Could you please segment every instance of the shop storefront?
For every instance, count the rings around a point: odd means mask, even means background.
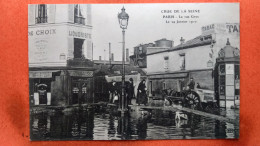
[[[47,70],[37,71],[32,68],[29,72],[30,76],[30,97],[31,105],[64,105],[81,104],[88,103],[93,101],[93,69],[89,68],[88,70],[81,70],[68,68],[64,68],[59,70]]]

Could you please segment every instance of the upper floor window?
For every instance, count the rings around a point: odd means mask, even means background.
[[[143,53],[143,49],[142,46],[139,46],[139,54],[142,54]]]
[[[59,59],[61,60],[65,60],[66,59],[66,55],[63,53],[61,53]]]
[[[181,70],[185,70],[185,54],[179,54],[180,56],[180,68]]]
[[[167,69],[169,68],[169,58],[170,57],[166,56],[164,58],[164,69],[168,70]]]
[[[36,23],[47,23],[47,5],[45,4],[39,4],[38,7],[38,11],[36,13],[37,15],[36,19]]]
[[[74,23],[82,24],[85,25],[85,19],[82,14],[81,9],[79,4],[76,4],[74,8]]]
[[[84,49],[83,46],[85,40],[83,39],[74,38],[74,58],[80,59],[78,58],[84,58],[83,49]]]

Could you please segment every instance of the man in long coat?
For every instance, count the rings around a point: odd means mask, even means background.
[[[116,91],[118,94],[118,91],[117,86],[115,81],[112,81],[112,85],[111,85],[108,87],[109,91],[109,103],[113,103],[114,95],[115,97]]]
[[[127,90],[126,88],[127,94],[127,102],[130,106],[131,105],[131,101],[134,97],[134,88],[133,79],[131,78],[130,77],[129,82],[127,85]]]
[[[136,102],[138,105],[142,104],[146,105],[147,104],[147,100],[146,89],[145,80],[143,79],[139,84],[137,91],[137,97]]]

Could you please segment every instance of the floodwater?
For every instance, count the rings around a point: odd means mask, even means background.
[[[196,115],[188,113],[181,113],[183,118],[179,119],[175,119],[176,112],[157,110],[153,110],[149,112],[145,111],[141,111],[137,108],[130,110],[130,113],[122,117],[112,110],[98,109],[89,109],[86,111],[63,114],[59,113],[49,114],[41,114],[31,115],[30,119],[31,135],[31,140],[130,140],[153,139],[195,139],[238,138],[239,136],[239,126],[232,124]]]

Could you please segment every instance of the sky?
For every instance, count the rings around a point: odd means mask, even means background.
[[[114,55],[115,60],[122,61],[122,30],[119,25],[118,21],[117,14],[121,12],[121,8],[124,6],[126,10],[125,10],[129,15],[129,21],[125,36],[126,48],[129,48],[130,55],[133,54],[133,48],[139,44],[154,43],[154,41],[164,38],[174,41],[174,47],[180,43],[180,38],[183,37],[186,41],[195,38],[201,34],[201,27],[207,25],[215,23],[239,23],[239,3],[210,3],[206,4],[198,3],[197,4],[193,3],[173,3],[171,4],[92,4],[92,24],[93,28],[92,32],[92,36],[94,48],[93,56],[94,60],[98,60],[99,56],[102,56],[102,61],[104,58],[108,60],[109,41],[111,44],[111,51]],[[184,19],[187,20],[193,20],[198,22],[193,24],[187,23],[186,24],[180,23],[166,23],[165,20],[177,20],[176,16],[180,15],[197,16],[200,18]],[[186,10],[199,10],[201,13],[173,13],[175,10],[183,11]],[[173,15],[176,17],[167,19],[163,18],[163,15]],[[172,13],[162,13],[162,10],[171,10]]]

